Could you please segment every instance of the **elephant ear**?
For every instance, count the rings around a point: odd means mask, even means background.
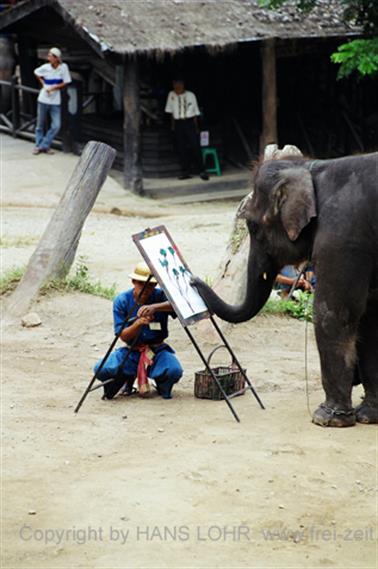
[[[280,213],[282,223],[288,236],[291,241],[295,241],[306,225],[308,225],[312,218],[316,217],[316,205],[314,188],[311,174],[306,168],[289,168],[285,169],[280,172],[280,180],[273,189],[274,211],[276,214]]]

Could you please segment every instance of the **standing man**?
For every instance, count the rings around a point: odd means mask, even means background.
[[[182,180],[190,178],[190,167],[191,161],[193,162],[197,173],[203,181],[210,179],[204,167],[199,139],[198,117],[200,113],[196,97],[194,93],[185,89],[185,85],[183,79],[178,79],[173,80],[173,90],[169,93],[164,111],[172,115],[172,130],[174,131],[181,170],[181,174],[178,178]]]
[[[148,378],[154,379],[159,394],[164,399],[171,399],[172,386],[178,382],[182,375],[183,371],[173,349],[164,341],[168,336],[168,318],[169,314],[175,317],[172,307],[162,290],[156,288],[157,281],[153,276],[147,285],[145,284],[151,274],[147,265],[142,262],[137,265],[133,273],[129,275],[132,282],[133,288],[119,294],[114,300],[113,309],[114,330],[115,334],[119,333],[127,316],[130,318],[121,332],[120,339],[127,345],[112,352],[97,376],[102,382],[114,378],[112,382],[104,385],[104,399],[112,399],[123,386],[123,394],[132,394],[134,381],[138,378],[139,395],[143,396],[149,393]],[[94,372],[98,370],[102,360],[95,365]]]
[[[68,66],[61,61],[61,50],[53,46],[49,51],[47,57],[48,62],[35,69],[34,73],[42,86],[38,98],[36,134],[36,143],[32,153],[36,155],[41,153],[54,154],[51,148],[52,141],[60,129],[61,123],[61,97],[60,90],[71,82],[71,78]],[[46,123],[48,115],[50,115],[51,123],[50,127],[46,133],[44,133]]]

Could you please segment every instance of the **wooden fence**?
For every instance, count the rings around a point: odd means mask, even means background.
[[[15,137],[18,137],[30,140],[34,140],[35,136],[34,132],[37,118],[36,113],[34,115],[26,113],[22,110],[22,101],[24,94],[37,97],[39,93],[39,89],[20,84],[17,77],[13,76],[11,81],[0,80],[0,86],[7,87],[11,90],[11,108],[6,112],[0,114],[0,132],[5,132],[11,134]],[[71,138],[69,130],[67,127],[68,123],[68,94],[64,88],[61,93],[62,97],[61,112],[62,116],[61,127],[61,136],[53,140],[53,146],[57,148],[62,148],[64,152],[69,152],[72,148]]]

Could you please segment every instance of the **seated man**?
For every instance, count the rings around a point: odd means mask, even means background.
[[[168,317],[170,313],[175,318],[171,304],[167,300],[164,292],[156,287],[157,282],[153,276],[142,292],[145,283],[150,275],[149,269],[145,263],[139,263],[131,275],[133,288],[121,293],[115,298],[113,306],[114,332],[118,334],[128,314],[129,318],[119,338],[126,343],[128,347],[122,347],[112,352],[97,376],[102,381],[114,378],[111,383],[104,385],[104,399],[112,399],[124,385],[125,394],[131,394],[135,378],[138,377],[139,391],[140,395],[144,395],[148,390],[148,381],[147,376],[155,381],[158,393],[165,399],[171,399],[172,386],[181,378],[183,371],[173,349],[163,341],[168,337]],[[98,370],[102,360],[95,365],[94,372]]]
[[[280,291],[282,297],[286,297],[289,294],[292,287],[295,283],[302,269],[293,265],[285,265],[281,270],[276,279],[275,289]],[[309,275],[306,271],[305,275],[301,275],[301,276],[296,285],[295,290],[300,289],[304,291],[312,292],[313,288],[312,284],[309,279]]]
[[[312,289],[311,293],[312,292],[315,290],[316,284],[316,276],[314,270],[314,268],[312,264],[310,264],[306,267],[305,276],[306,280],[311,284]]]

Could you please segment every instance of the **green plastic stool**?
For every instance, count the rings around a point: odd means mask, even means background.
[[[202,156],[206,171],[206,172],[211,173],[215,173],[219,176],[222,176],[220,164],[216,148],[212,147],[203,147],[202,150]],[[210,168],[206,168],[206,160],[208,156],[212,157],[214,165]]]

